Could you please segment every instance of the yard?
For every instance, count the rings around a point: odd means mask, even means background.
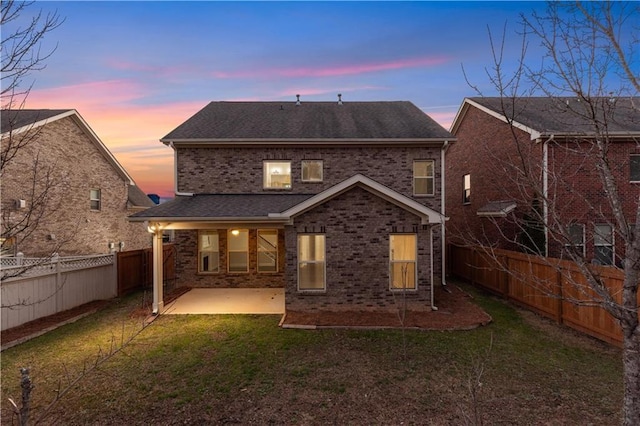
[[[140,333],[120,352],[88,374],[54,406],[44,424],[194,424],[473,424],[475,419],[486,424],[618,424],[622,394],[622,369],[619,350],[564,328],[465,286],[477,303],[493,317],[492,324],[469,331],[445,332],[405,330],[285,330],[278,328],[279,316],[162,316],[140,332],[144,318],[141,293],[113,302],[97,313],[2,353],[2,424],[11,424],[8,397],[20,400],[19,367],[29,366],[35,387],[33,417],[37,417],[54,397],[57,390],[135,333]]]

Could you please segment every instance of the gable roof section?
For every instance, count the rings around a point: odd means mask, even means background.
[[[121,177],[130,185],[135,185],[133,180],[126,171],[78,112],[74,109],[51,110],[47,109],[20,109],[16,110],[2,110],[1,117],[1,139],[11,136],[34,130],[47,124],[68,117],[70,117],[95,145],[103,156],[112,166]]]
[[[147,208],[157,206],[137,185],[128,185],[128,204],[133,208]]]
[[[289,219],[304,213],[355,187],[360,187],[385,200],[421,217],[423,224],[430,224],[443,223],[446,219],[442,214],[419,203],[414,200],[399,193],[361,174],[357,174],[298,204],[280,213],[273,213],[268,216],[272,218],[285,218]]]
[[[253,142],[307,143],[315,141],[405,141],[440,142],[453,139],[450,133],[409,101],[395,101],[393,102],[344,102],[340,104],[333,102],[301,102],[299,106],[294,102],[212,102],[160,140],[166,144],[172,143]]]
[[[451,132],[455,134],[470,106],[474,107],[506,123],[508,118],[513,120],[513,125],[523,131],[530,134],[532,140],[551,135],[560,136],[594,135],[593,122],[583,116],[585,104],[577,98],[559,97],[522,97],[516,98],[484,97],[465,98],[451,126]],[[621,97],[617,98],[595,98],[596,103],[599,107],[598,115],[600,120],[605,121],[605,108],[609,135],[621,137],[640,135],[640,97]]]

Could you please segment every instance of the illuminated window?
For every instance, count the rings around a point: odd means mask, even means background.
[[[266,189],[291,189],[291,161],[285,161],[277,162],[271,161],[265,161],[263,164],[263,187]]]
[[[219,272],[219,237],[217,231],[200,231],[199,236],[198,256],[199,260],[198,272],[207,273],[215,273]]]
[[[413,162],[413,191],[415,196],[425,196],[434,195],[434,169],[435,165],[433,160],[422,160]]]
[[[257,230],[257,268],[258,272],[277,272],[278,256],[278,230]]]
[[[97,189],[91,189],[90,192],[90,206],[91,210],[100,210],[101,208],[101,190]]]
[[[249,260],[248,249],[248,230],[242,230],[234,229],[228,231],[227,239],[228,267],[228,272],[248,272],[249,268],[248,258]]]
[[[302,182],[323,182],[323,160],[303,160],[301,165],[302,173]]]
[[[325,241],[325,236],[320,234],[307,234],[298,236],[298,290],[326,290],[326,282]]]
[[[398,235],[390,235],[390,286],[392,290],[405,289],[416,290],[417,260],[417,245],[416,247],[417,237],[415,234],[404,234]]]

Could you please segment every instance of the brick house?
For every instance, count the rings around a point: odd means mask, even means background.
[[[127,221],[128,216],[155,204],[145,195],[76,110],[75,109],[2,110],[2,158],[8,160],[2,169],[2,191],[1,196],[3,236],[14,235],[11,239],[2,242],[4,254],[14,254],[21,252],[28,257],[48,256],[55,252],[63,256],[107,253],[118,250],[143,248],[151,246],[151,238],[143,225]],[[17,226],[28,216],[32,224],[25,232],[14,233],[7,228]]]
[[[441,281],[443,264],[442,215],[443,192],[442,179],[444,146],[453,139],[447,131],[409,102],[292,102],[212,102],[160,140],[174,149],[176,170],[176,196],[174,200],[134,215],[129,220],[147,222],[157,241],[163,230],[174,229],[178,256],[177,270],[179,285],[197,287],[284,287],[286,310],[390,310],[399,291],[404,292],[410,301],[426,310],[433,307],[433,284]],[[154,310],[162,309],[162,288],[156,284],[154,288]]]
[[[458,141],[447,150],[446,209],[451,219],[447,224],[447,241],[467,243],[475,239],[478,243],[513,250],[523,249],[522,220],[539,214],[552,227],[563,227],[571,235],[570,242],[553,237],[540,228],[540,253],[562,258],[571,245],[593,263],[609,264],[618,263],[624,247],[617,246],[611,206],[604,196],[604,188],[593,159],[595,135],[593,121],[585,118],[587,109],[607,128],[601,139],[608,145],[608,157],[618,189],[624,213],[631,223],[635,223],[640,179],[640,116],[637,109],[640,98],[597,98],[589,105],[576,98],[531,97],[513,100],[505,98],[465,98],[450,129]],[[521,180],[527,172],[542,196],[535,198],[530,187],[525,190]]]

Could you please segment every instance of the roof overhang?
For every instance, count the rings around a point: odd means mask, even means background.
[[[448,142],[453,142],[456,138],[431,138],[409,139],[390,138],[380,139],[283,139],[276,138],[254,139],[195,139],[161,139],[160,141],[168,146],[181,147],[218,147],[241,146],[249,147],[270,146],[321,146],[325,147],[338,146],[351,146],[355,147],[366,146],[441,146]]]
[[[475,107],[489,115],[505,123],[510,124],[514,127],[519,129],[531,135],[531,140],[535,140],[541,137],[542,133],[535,129],[529,127],[515,120],[510,120],[503,114],[486,107],[468,98],[465,98],[453,121],[449,132],[455,135],[464,117],[471,106]]]
[[[280,213],[272,213],[268,216],[274,219],[283,218],[281,219],[291,220],[295,217],[306,212],[355,187],[359,187],[420,217],[422,224],[441,224],[446,221],[446,217],[440,213],[421,204],[412,199],[401,194],[361,174],[357,174],[298,204]]]
[[[515,210],[518,204],[514,201],[494,201],[488,203],[482,207],[477,211],[477,216],[482,217],[493,217],[500,218],[505,217],[514,210]]]
[[[152,224],[163,230],[182,230],[205,229],[230,229],[244,226],[254,228],[284,228],[284,225],[288,223],[288,220],[275,220],[268,218],[168,218],[164,217],[160,218],[136,218],[130,217],[129,220],[135,222],[140,222],[145,223],[148,227]]]

